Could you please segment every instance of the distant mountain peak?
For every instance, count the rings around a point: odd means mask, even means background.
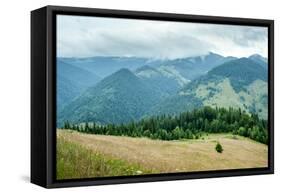
[[[133,73],[128,69],[126,68],[122,68],[115,73]]]
[[[265,58],[263,57],[259,54],[256,53],[251,55],[250,54],[249,58],[254,57],[258,57]]]
[[[245,57],[243,57],[241,58],[227,62],[221,65],[216,67],[209,72],[210,73],[217,72],[217,70],[225,69],[223,70],[226,71],[230,72],[230,68],[233,72],[234,69],[234,67],[237,74],[241,73],[245,73],[246,69],[248,71],[253,71],[260,70],[260,67],[255,65],[257,65],[257,63],[255,61]],[[238,69],[240,68],[244,68],[242,69]],[[237,68],[238,66],[239,68]]]
[[[211,52],[208,52],[207,56],[208,55],[213,56],[211,55],[223,57],[222,55],[216,53],[209,51]]]
[[[242,58],[238,58],[237,61],[237,62],[241,61],[240,62],[242,61],[243,62],[247,61],[248,63],[250,60],[251,59],[244,57],[240,57]]]
[[[132,72],[129,69],[123,68],[108,76],[102,80],[101,81],[98,85],[98,86],[103,85],[102,87],[104,87],[108,85],[108,84],[111,85],[117,86],[117,85],[121,84],[121,85],[128,82],[138,82],[140,81],[138,77]]]
[[[251,59],[257,62],[257,61],[261,60],[260,61],[267,63],[268,59],[267,61],[267,58],[264,57],[259,54],[254,54],[250,56],[249,55],[249,59]]]
[[[125,77],[136,77],[133,72],[132,73],[129,69],[125,68],[121,68],[121,69],[117,71],[110,76],[107,77],[120,77],[118,76]]]

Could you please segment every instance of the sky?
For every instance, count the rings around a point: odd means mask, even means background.
[[[243,57],[247,57],[253,54],[259,54],[267,58],[268,46],[268,36],[266,27],[243,26],[194,23],[180,22],[160,21],[110,18],[100,17],[78,16],[57,15],[57,57],[92,57],[97,56],[142,57],[160,59],[171,59],[205,55],[212,52],[225,56]]]

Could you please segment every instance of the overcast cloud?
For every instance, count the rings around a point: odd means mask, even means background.
[[[64,16],[60,15],[57,19],[57,55],[60,57],[81,57],[104,56],[131,56],[155,58],[167,58],[171,59],[202,55],[212,52],[220,54],[224,56],[233,56],[240,57],[247,56],[257,53],[267,58],[267,28],[263,27],[238,26],[230,25],[203,24],[195,23],[172,22],[143,20],[104,18],[79,16]]]

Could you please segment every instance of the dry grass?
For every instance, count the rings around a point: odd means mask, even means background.
[[[86,147],[96,153],[101,153],[107,156],[125,161],[131,164],[135,164],[141,166],[145,169],[149,169],[153,172],[165,173],[172,172],[205,171],[209,170],[232,169],[263,167],[267,167],[268,163],[268,146],[242,137],[232,138],[232,135],[226,134],[217,134],[205,136],[203,140],[170,141],[154,140],[143,138],[136,138],[115,136],[95,135],[86,134],[65,130],[58,130],[58,137],[62,137],[66,140]],[[222,146],[224,151],[221,154],[216,152],[215,147],[218,140]]]
[[[67,140],[62,136],[58,136],[57,149],[57,180],[63,179],[86,178],[96,177],[117,176],[131,175],[150,174],[155,172],[143,168],[139,165],[127,162],[123,160],[110,157],[100,153],[94,152],[90,149],[88,149],[81,145]]]

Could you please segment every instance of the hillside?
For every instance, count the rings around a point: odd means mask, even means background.
[[[58,113],[60,112],[62,108],[76,97],[88,87],[97,83],[100,79],[98,76],[90,72],[83,69],[64,62],[58,59],[57,62],[57,89]]]
[[[262,55],[256,54],[252,54],[254,55],[249,56],[249,60],[250,59],[254,61],[259,64],[267,70],[268,70],[268,59],[264,57],[260,56]]]
[[[148,110],[161,99],[161,92],[152,87],[148,84],[144,82],[127,69],[122,69],[117,72],[107,77],[94,86],[87,89],[83,94],[66,106],[63,110],[59,119],[59,123],[62,123],[66,121],[82,123],[83,122],[97,122],[102,124],[111,123],[123,123],[139,119]]]
[[[176,59],[157,61],[155,61],[153,65],[146,64],[136,70],[137,75],[143,78],[148,78],[152,79],[156,77],[157,78],[161,77],[164,79],[169,79],[174,81],[172,82],[177,82],[177,87],[181,87],[189,82],[194,79],[204,74],[211,69],[224,63],[235,59],[237,58],[232,57],[224,57],[220,55],[210,52],[209,54],[201,56],[191,57]]]
[[[257,80],[260,80],[266,82],[267,80],[267,71],[257,63],[254,61],[250,59],[246,58],[239,58],[241,59],[234,60],[223,64],[213,69],[209,72],[208,73],[206,77],[208,79],[207,81],[224,78],[228,78],[229,79],[232,86],[235,91],[238,92],[244,89],[252,83]]]
[[[160,70],[164,73],[172,75],[176,74],[180,75],[188,81],[193,80],[204,74],[210,70],[226,62],[236,59],[235,57],[224,57],[215,53],[210,52],[209,54],[201,56],[190,57],[178,59],[167,61],[163,63],[159,66],[159,70]]]
[[[70,142],[75,145],[68,147],[58,147],[58,161],[63,161],[63,165],[59,165],[58,171],[63,171],[67,168],[67,172],[73,173],[59,178],[76,178],[80,176],[84,178],[88,177],[111,176],[134,175],[143,174],[160,173],[185,172],[232,169],[267,167],[268,150],[267,146],[239,136],[234,136],[227,134],[206,135],[204,139],[194,140],[168,141],[152,140],[145,138],[137,138],[97,135],[93,135],[83,134],[66,130],[58,130],[57,141],[60,145],[61,142]],[[218,140],[223,147],[223,152],[218,154],[214,148]],[[67,154],[69,149],[76,149],[77,145],[80,152],[73,150],[69,153],[78,153],[65,155],[59,153],[63,152]],[[85,158],[80,156],[83,152],[91,153]],[[87,173],[81,174],[86,171],[82,168],[87,165]],[[96,168],[99,165],[105,168]],[[109,157],[112,162],[108,162]],[[131,166],[130,169],[125,167]],[[94,163],[91,161],[99,161]],[[80,162],[84,162],[82,166]],[[119,166],[121,168],[115,169]],[[119,162],[117,166],[115,164]]]
[[[96,83],[101,80],[101,78],[95,74],[80,67],[75,66],[64,62],[58,59],[57,62],[57,73],[58,77],[63,77],[74,82],[79,86],[83,87],[87,87],[92,85]]]
[[[194,104],[198,106],[227,107],[231,107],[240,108],[248,112],[256,113],[263,118],[267,119],[267,71],[259,64],[252,60],[245,58],[234,60],[225,63],[212,69],[206,74],[185,85],[186,86],[176,94],[157,105],[152,109],[150,115],[168,113],[172,114],[179,113],[185,110],[190,104]]]
[[[172,94],[177,92],[187,81],[186,79],[177,74],[171,74],[171,75],[161,72],[161,70],[160,70],[146,65],[139,68],[134,72],[137,77],[138,75],[138,77],[149,85],[160,91],[168,96]]]

